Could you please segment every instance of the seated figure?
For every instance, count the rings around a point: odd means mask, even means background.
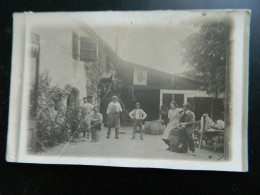
[[[179,144],[178,148],[182,148],[186,143],[188,146],[190,151],[192,151],[192,153],[195,153],[193,137],[194,124],[195,118],[195,114],[189,109],[191,109],[191,105],[188,103],[187,103],[183,105],[184,112],[180,115],[182,115],[180,118],[180,127],[178,132],[179,134],[179,140],[180,144]]]

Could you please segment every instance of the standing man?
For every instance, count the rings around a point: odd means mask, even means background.
[[[147,115],[140,107],[140,103],[137,102],[136,104],[136,108],[129,113],[130,118],[133,119],[133,129],[132,138],[130,139],[135,139],[137,128],[138,127],[139,127],[140,133],[140,139],[143,140],[143,124],[142,120],[144,120],[147,116]]]
[[[178,132],[179,134],[179,139],[180,143],[178,147],[180,150],[184,145],[184,143],[187,143],[190,151],[192,151],[193,155],[195,153],[193,136],[194,124],[195,118],[195,114],[189,109],[191,109],[191,105],[189,103],[185,103],[183,106],[184,112],[183,111],[182,116],[180,119],[180,127]]]
[[[115,127],[115,138],[118,139],[119,139],[119,135],[120,121],[120,112],[122,112],[122,108],[119,102],[118,101],[118,97],[116,96],[112,96],[112,102],[109,103],[107,110],[108,118],[108,122],[107,126],[108,126],[107,138],[110,138],[110,134],[112,126],[113,127]]]
[[[83,98],[83,104],[81,110],[81,114],[84,121],[82,122],[82,126],[83,138],[85,138],[86,137],[86,133],[87,133],[87,139],[89,139],[90,135],[90,115],[93,111],[93,106],[94,108],[93,101],[93,96],[88,96]]]

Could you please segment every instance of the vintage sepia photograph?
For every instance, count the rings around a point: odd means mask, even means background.
[[[181,169],[247,171],[247,97],[247,83],[249,24],[250,12],[246,10],[201,10],[195,11],[114,12],[42,13],[14,13],[13,56],[7,157],[7,161],[34,163],[63,164],[74,164]]]

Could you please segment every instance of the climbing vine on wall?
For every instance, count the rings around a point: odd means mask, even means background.
[[[38,96],[38,102],[36,122],[36,152],[45,151],[46,148],[52,147],[58,144],[63,142],[68,141],[69,138],[74,136],[77,137],[80,131],[78,127],[81,119],[79,114],[79,108],[75,106],[65,108],[64,101],[67,97],[71,90],[69,85],[64,89],[59,88],[61,87],[51,85],[51,78],[47,72],[43,72],[39,77]],[[35,87],[32,85],[32,94],[34,94]]]
[[[122,86],[124,85],[122,80],[120,80],[114,75],[116,75],[117,57],[112,51],[109,47],[102,45],[104,46],[100,46],[99,50],[99,54],[97,60],[90,61],[84,62],[85,70],[86,70],[87,84],[86,82],[87,93],[90,94],[94,95],[96,98],[98,95],[98,89],[100,89],[101,93],[106,92],[111,92],[117,94],[119,94]],[[111,76],[108,80],[103,78],[104,75]]]
[[[97,86],[99,82],[101,74],[101,70],[99,66],[99,62],[98,61],[96,62],[86,62],[84,63],[86,74],[86,79],[87,77],[86,83],[86,87],[88,95],[89,94],[96,95],[97,93]]]

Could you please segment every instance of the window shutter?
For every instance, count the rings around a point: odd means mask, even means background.
[[[80,60],[83,61],[92,61],[97,60],[98,56],[98,45],[96,41],[90,38],[86,37],[80,37]]]
[[[78,38],[77,34],[73,32],[72,39],[72,55],[73,59],[77,60],[79,54],[78,53]]]

